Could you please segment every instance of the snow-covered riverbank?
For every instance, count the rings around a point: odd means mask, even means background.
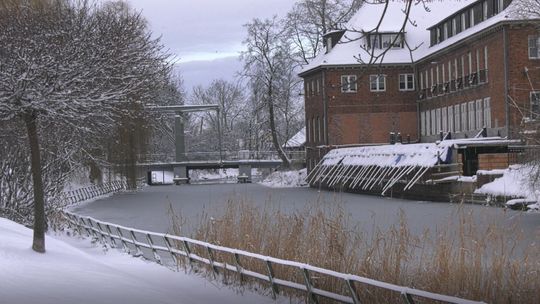
[[[265,178],[260,184],[268,187],[277,188],[286,188],[303,187],[307,186],[306,178],[307,176],[307,170],[305,169],[294,171],[277,171],[272,173]]]
[[[72,303],[172,303],[275,303],[272,299],[249,292],[237,293],[229,287],[205,279],[194,274],[187,274],[182,271],[176,272],[154,263],[134,258],[115,249],[104,251],[102,247],[91,244],[89,240],[59,235],[47,235],[46,241],[47,251],[44,255],[31,251],[32,231],[25,227],[0,217],[0,303],[20,304],[27,303],[53,304]]]

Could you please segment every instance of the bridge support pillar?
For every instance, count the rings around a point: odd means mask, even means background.
[[[251,165],[247,164],[241,164],[239,165],[239,169],[238,182],[241,183],[250,183],[252,182]]]
[[[174,167],[174,176],[173,180],[176,185],[184,184],[188,184],[189,182],[188,168],[185,166],[178,166]]]

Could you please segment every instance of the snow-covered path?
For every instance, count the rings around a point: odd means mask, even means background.
[[[46,240],[47,254],[39,254],[31,251],[32,230],[0,217],[0,303],[39,303],[43,304],[80,303],[173,303],[177,304],[196,303],[275,303],[270,297],[266,297],[246,291],[242,294],[236,293],[232,288],[213,283],[195,274],[186,274],[182,271],[176,272],[150,262],[135,258],[114,249],[105,252],[101,247],[92,245],[89,241],[65,236],[54,236],[48,235]]]

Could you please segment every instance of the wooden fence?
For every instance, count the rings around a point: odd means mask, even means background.
[[[147,231],[125,227],[62,211],[70,226],[80,234],[99,239],[104,243],[108,243],[113,247],[121,246],[126,252],[139,256],[144,256],[146,250],[149,259],[153,259],[160,264],[164,258],[170,258],[177,266],[180,259],[185,259],[192,267],[196,263],[210,267],[215,274],[222,270],[226,270],[238,275],[240,282],[247,277],[256,279],[268,283],[275,298],[279,292],[281,287],[285,287],[303,292],[311,303],[318,303],[321,298],[329,299],[342,303],[358,304],[363,302],[358,292],[359,286],[367,286],[384,289],[401,297],[403,303],[414,304],[416,300],[423,300],[428,299],[444,303],[453,303],[476,304],[481,302],[467,300],[387,283],[355,275],[341,273],[297,262],[279,259],[216,245],[184,237]],[[326,289],[313,283],[313,278],[325,275],[341,282],[343,293],[337,293]],[[277,278],[274,273],[276,267],[290,267],[302,278],[302,282],[294,281],[289,278]],[[259,271],[243,267],[243,261],[249,260],[256,260],[264,265]],[[163,252],[167,256],[160,256]]]

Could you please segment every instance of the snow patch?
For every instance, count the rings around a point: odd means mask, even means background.
[[[85,239],[79,239],[63,235],[58,236],[46,235],[46,254],[38,254],[30,248],[32,241],[32,230],[0,217],[0,291],[0,303],[24,303],[59,304],[66,303],[176,303],[180,304],[193,303],[275,303],[272,299],[250,292],[240,294],[215,282],[210,282],[201,277],[180,272],[176,272],[154,263],[134,258],[117,250],[104,251],[102,247],[97,247]]]

